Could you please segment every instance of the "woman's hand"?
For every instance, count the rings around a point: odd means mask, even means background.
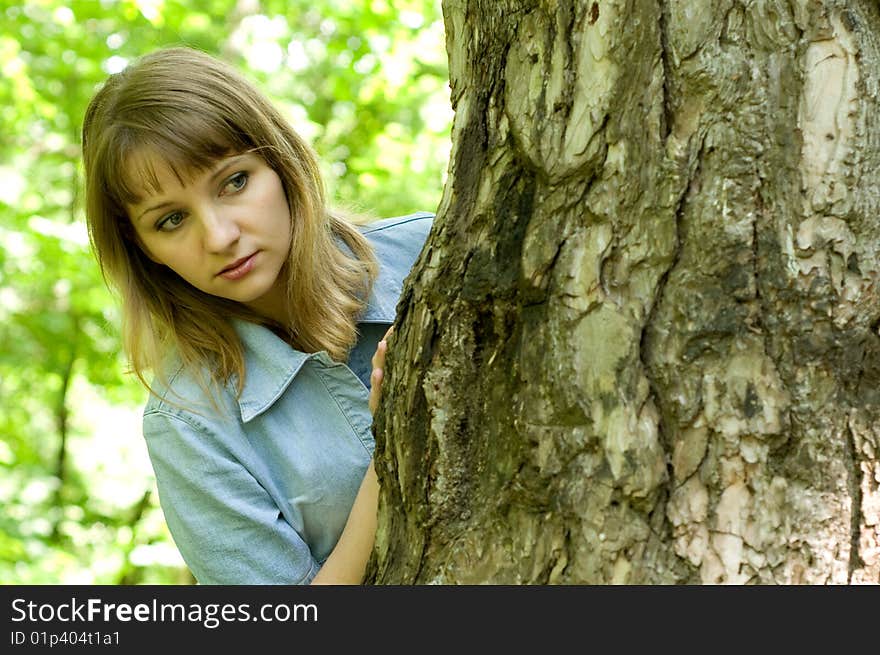
[[[369,398],[369,408],[372,415],[375,415],[381,395],[381,390],[384,374],[385,358],[388,346],[387,341],[392,334],[393,330],[393,325],[388,330],[379,343],[372,359],[371,388]]]

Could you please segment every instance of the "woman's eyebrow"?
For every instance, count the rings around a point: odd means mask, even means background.
[[[246,158],[248,154],[241,154],[222,160],[210,175],[209,181],[212,183],[228,169],[240,163],[242,159]],[[140,221],[145,215],[156,210],[173,205],[174,203],[170,201],[164,201],[147,208],[137,217],[136,221]]]
[[[216,167],[210,178],[212,182],[221,175],[228,169],[240,163],[242,159],[247,158],[248,154],[240,154],[224,160]]]
[[[140,221],[145,215],[156,210],[172,205],[173,203],[169,201],[166,201],[153,206],[146,209],[137,217],[136,221]]]

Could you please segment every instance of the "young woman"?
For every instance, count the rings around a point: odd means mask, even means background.
[[[372,462],[371,413],[378,399],[388,333],[401,287],[430,230],[431,214],[424,213],[357,226],[327,209],[315,154],[252,83],[226,64],[191,48],[169,48],[150,53],[106,81],[88,106],[83,128],[88,226],[93,247],[106,279],[122,295],[124,343],[134,371],[151,393],[144,412],[143,428],[168,528],[189,567],[201,584],[360,583],[374,540],[377,484]]]

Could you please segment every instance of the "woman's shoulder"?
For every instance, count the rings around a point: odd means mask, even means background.
[[[216,385],[211,379],[210,372],[207,367],[196,370],[186,367],[176,353],[170,353],[163,363],[161,369],[156,372],[150,384],[150,392],[143,411],[145,417],[154,414],[172,415],[187,422],[207,412],[215,415],[218,404],[224,405],[228,390],[222,386]]]
[[[379,220],[360,227],[361,231],[371,244],[375,255],[379,263],[379,274],[374,284],[367,308],[359,321],[364,322],[392,323],[394,319],[395,309],[405,280],[422,250],[432,227],[434,214],[429,212],[419,212],[413,214]]]
[[[374,252],[382,267],[392,269],[405,276],[421,251],[433,224],[434,214],[429,212],[420,212],[403,216],[383,219],[372,222],[360,228],[364,235],[373,246]]]

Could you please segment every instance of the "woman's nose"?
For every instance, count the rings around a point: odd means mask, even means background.
[[[240,229],[237,221],[228,212],[213,210],[205,210],[203,214],[202,222],[203,226],[205,247],[208,252],[215,253],[221,253],[229,250],[238,240],[240,236]]]

